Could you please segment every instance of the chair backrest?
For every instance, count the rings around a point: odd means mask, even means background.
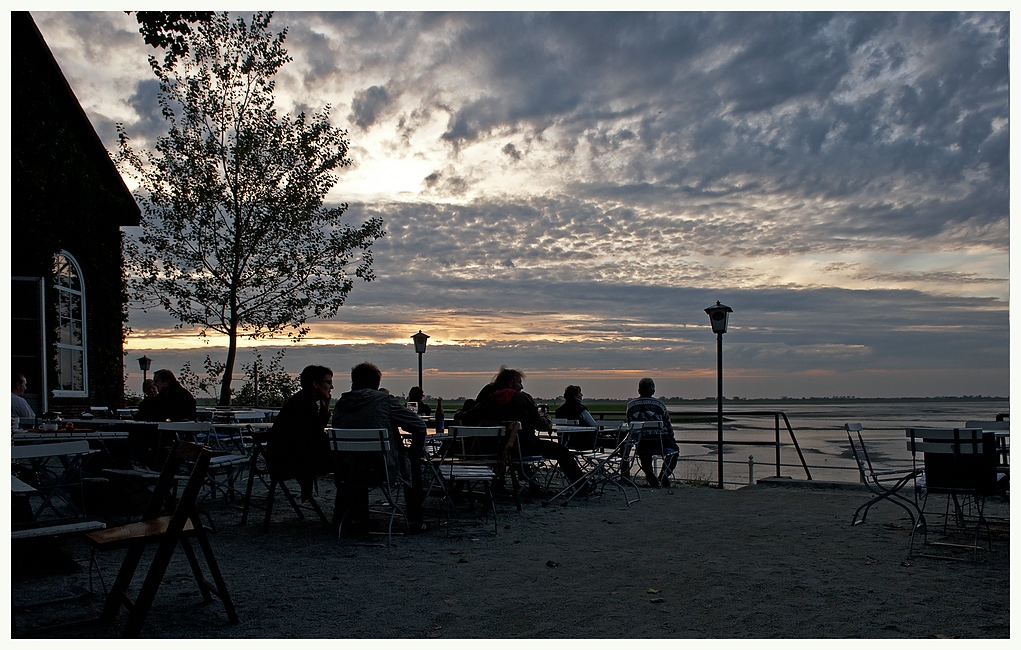
[[[557,428],[557,433],[561,444],[574,451],[592,451],[596,448],[598,437],[598,427],[568,426],[561,426]]]
[[[159,517],[163,507],[172,513],[172,520],[168,527],[179,531],[183,526],[183,519],[194,516],[196,499],[205,483],[212,451],[202,445],[185,441],[176,441],[172,447],[162,470],[142,519],[147,520]],[[175,490],[183,469],[188,474],[183,488]],[[195,520],[193,524],[198,527],[199,522]]]
[[[449,458],[457,461],[493,464],[498,463],[505,443],[507,427],[503,426],[470,426],[458,425],[449,427],[449,432],[451,436]]]
[[[993,432],[983,432],[981,428],[906,428],[908,450],[912,455],[913,463],[916,463],[916,454],[922,452],[926,489],[931,492],[989,492],[995,487],[997,478],[996,473],[997,460]]]
[[[864,484],[868,484],[870,478],[875,477],[875,472],[862,436],[863,426],[859,423],[845,423],[844,426],[852,453],[858,467],[860,482]]]
[[[1010,427],[1009,421],[970,420],[965,423],[965,427],[970,429],[975,428],[981,429],[987,431],[1009,431]]]
[[[650,436],[662,436],[667,434],[663,421],[651,420],[649,421],[633,421],[629,423],[630,430],[633,439],[636,443],[641,441],[643,437]]]
[[[194,434],[195,433],[206,433],[212,431],[212,422],[183,422],[158,422],[158,429],[162,431],[184,433]]]
[[[330,449],[336,457],[335,467],[339,477],[343,482],[360,485],[392,484],[390,467],[392,452],[391,439],[387,428],[326,428]]]

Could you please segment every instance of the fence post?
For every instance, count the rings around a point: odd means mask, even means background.
[[[749,455],[748,459],[749,473],[748,485],[754,485],[754,459],[753,455]]]

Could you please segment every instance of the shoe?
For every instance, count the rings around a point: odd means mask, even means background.
[[[587,496],[593,492],[595,488],[592,482],[587,481],[578,488],[577,495],[580,496]]]
[[[671,482],[668,476],[664,476],[662,479],[661,483],[662,487],[667,488],[671,487]]]
[[[647,474],[646,476],[648,484],[651,488],[656,488],[660,487],[660,482],[655,476],[651,474]]]

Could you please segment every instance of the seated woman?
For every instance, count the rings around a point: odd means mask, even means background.
[[[565,388],[564,395],[565,403],[557,408],[554,414],[556,418],[571,420],[576,420],[580,426],[592,427],[596,427],[597,424],[585,405],[581,403],[582,393],[580,386],[574,385],[570,385]]]
[[[432,415],[432,410],[430,406],[424,402],[424,390],[419,386],[413,386],[409,391],[407,401],[417,403],[417,412],[419,415],[428,417]]]

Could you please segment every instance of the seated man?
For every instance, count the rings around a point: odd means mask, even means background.
[[[23,374],[15,372],[13,376],[12,401],[12,417],[27,418],[35,418],[36,414],[23,396],[27,389],[27,380]]]
[[[161,369],[152,374],[158,393],[150,400],[146,400],[139,407],[134,419],[152,422],[175,421],[196,421],[196,399],[178,381],[173,372],[167,369]]]
[[[330,402],[333,385],[333,374],[331,369],[321,365],[309,365],[300,374],[300,390],[289,398],[276,417],[268,434],[266,452],[267,466],[275,479],[297,479],[301,489],[301,498],[303,502],[311,498],[315,477],[330,471],[329,456],[329,443],[325,431],[329,418]]]
[[[462,413],[460,419],[464,425],[479,425],[487,422],[498,423],[517,421],[521,426],[518,432],[522,454],[539,456],[556,460],[560,469],[572,484],[581,479],[583,474],[572,452],[562,444],[551,440],[540,440],[536,434],[536,430],[549,430],[549,420],[541,415],[532,397],[522,389],[524,374],[519,370],[503,367],[488,388],[484,388],[474,407]],[[579,487],[583,495],[592,490],[588,483]]]
[[[576,420],[580,426],[591,427],[596,427],[597,425],[587,408],[581,401],[582,397],[581,387],[576,385],[570,385],[565,388],[564,394],[565,402],[555,410],[555,417],[568,420]]]
[[[423,498],[422,463],[427,423],[420,416],[404,407],[399,398],[380,388],[382,372],[373,364],[364,361],[351,369],[351,391],[343,393],[335,404],[332,426],[336,428],[385,428],[390,434],[394,456],[388,460],[388,465],[410,481],[410,487],[405,491],[406,513],[412,535],[429,529],[423,522],[422,507]],[[339,524],[342,513],[349,509],[351,514],[349,520],[356,532],[367,528],[368,510],[368,488],[348,486],[345,482],[345,474],[357,471],[357,468],[335,467],[335,479],[337,488],[334,518],[335,525]],[[406,448],[401,439],[398,427],[412,434],[411,448]]]
[[[649,485],[653,487],[660,487],[660,481],[654,471],[652,455],[667,453],[666,464],[662,473],[662,486],[670,487],[670,475],[676,465],[679,452],[667,409],[663,402],[653,397],[655,390],[655,382],[650,378],[642,378],[638,386],[639,397],[629,401],[626,412],[627,422],[644,421],[653,421],[662,423],[662,427],[658,432],[654,430],[642,431],[642,437],[638,444],[637,451],[641,468],[645,474]]]

